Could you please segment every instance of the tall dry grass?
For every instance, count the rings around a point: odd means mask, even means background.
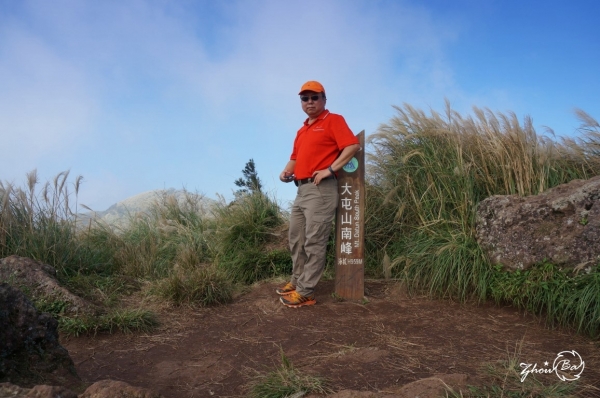
[[[186,192],[182,201],[170,194],[158,199],[150,210],[144,214],[132,215],[126,226],[118,230],[106,225],[98,224],[86,232],[86,239],[92,240],[98,245],[109,247],[113,254],[112,261],[118,273],[149,283],[148,293],[176,304],[185,303],[203,305],[220,304],[230,300],[237,283],[249,283],[291,271],[291,261],[287,247],[283,248],[276,243],[281,236],[279,229],[285,222],[283,213],[274,199],[261,192],[241,194],[231,203],[222,202],[209,209],[204,208],[203,196]]]
[[[69,171],[62,172],[41,186],[36,169],[27,174],[26,184],[21,188],[9,182],[0,182],[0,257],[18,255],[32,258],[55,266],[59,272],[59,276],[73,275],[84,269],[105,263],[107,259],[106,252],[101,248],[93,248],[80,240],[74,227],[77,220],[77,198],[83,177],[77,176],[73,181],[69,181]]]
[[[528,116],[520,123],[515,114],[503,114],[475,108],[473,116],[463,117],[447,104],[444,115],[433,111],[429,115],[408,105],[396,108],[398,114],[369,138],[370,151],[367,178],[368,189],[366,230],[368,269],[374,275],[389,275],[406,280],[412,289],[425,290],[434,295],[464,299],[474,296],[484,299],[489,297],[496,270],[490,265],[475,240],[475,218],[477,204],[486,197],[505,194],[532,195],[577,178],[588,178],[600,173],[599,139],[600,129],[596,121],[582,111],[578,113],[583,125],[578,138],[561,138],[536,132]]]

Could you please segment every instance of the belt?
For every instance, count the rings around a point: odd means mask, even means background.
[[[304,179],[294,180],[294,182],[296,186],[300,186],[305,184],[314,182],[314,178],[308,178]],[[334,178],[333,176],[329,176],[327,177],[322,179],[321,181]]]

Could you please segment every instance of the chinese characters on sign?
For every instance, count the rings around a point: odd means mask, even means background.
[[[340,253],[346,255],[337,259],[339,264],[346,264],[350,259],[352,264],[362,264],[362,258],[348,258],[353,256],[353,248],[361,249],[361,232],[360,223],[361,219],[360,198],[360,189],[357,187],[353,188],[348,181],[341,187],[342,191],[340,194],[340,205],[342,210],[340,220],[340,234],[341,238]]]

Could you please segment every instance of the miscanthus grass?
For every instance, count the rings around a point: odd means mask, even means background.
[[[492,296],[492,285],[499,277],[480,249],[475,238],[475,219],[477,204],[487,197],[500,194],[534,195],[576,178],[587,178],[600,174],[600,127],[596,121],[582,111],[577,112],[582,124],[579,138],[562,139],[554,137],[551,132],[544,135],[536,132],[531,119],[527,117],[521,123],[514,114],[503,114],[475,108],[473,116],[463,117],[447,105],[444,115],[433,111],[429,115],[408,105],[396,108],[397,114],[368,139],[370,151],[367,171],[366,270],[374,276],[384,275],[405,280],[411,289],[428,291],[431,295],[465,300],[472,297],[485,299]],[[575,324],[581,330],[592,333],[598,327],[593,325],[596,303],[591,299],[596,283],[591,276],[578,290],[579,307],[563,305],[560,312],[544,295],[544,289],[529,292],[537,295],[526,303],[514,302],[538,313],[544,313],[554,322]]]
[[[203,197],[197,194],[183,192],[183,200],[168,194],[157,197],[153,205],[146,213],[130,215],[129,222],[124,226],[116,230],[106,226],[98,225],[95,229],[96,237],[100,240],[105,239],[105,243],[111,246],[114,254],[113,259],[120,272],[135,277],[151,280],[167,277],[177,267],[192,268],[211,259],[212,255],[206,238],[210,232],[210,221],[202,205]]]
[[[75,226],[77,219],[77,196],[83,179],[80,175],[72,181],[69,180],[69,171],[62,172],[41,186],[36,170],[27,174],[25,186],[20,187],[8,182],[0,182],[0,257],[16,255],[32,258],[54,266],[57,270],[59,278],[63,280],[78,273],[90,270],[101,271],[110,259],[110,253],[103,248],[88,244],[78,236]]]

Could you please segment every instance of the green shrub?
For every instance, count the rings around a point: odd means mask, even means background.
[[[257,281],[281,275],[291,275],[292,267],[292,262],[289,251],[281,250],[265,251],[264,248],[247,247],[228,255],[223,256],[220,263],[223,269],[225,269],[232,280],[246,284],[251,284]]]
[[[233,285],[228,277],[219,269],[213,266],[206,266],[190,271],[178,272],[162,280],[156,282],[151,290],[151,293],[168,301],[176,305],[180,305],[185,303],[203,306],[225,304],[231,301],[233,294]]]
[[[221,251],[242,246],[259,246],[272,240],[274,230],[284,223],[283,215],[276,201],[265,194],[261,193],[254,193],[250,194],[242,194],[234,201],[229,204],[221,204],[217,207],[215,224],[217,229],[215,236],[220,247]]]
[[[216,211],[214,244],[217,249],[216,260],[221,268],[225,270],[233,281],[249,284],[258,280],[286,273],[291,273],[291,261],[287,248],[282,248],[280,242],[284,241],[283,233],[279,229],[284,223],[283,214],[275,201],[262,193],[254,193],[240,195],[235,201],[228,205],[220,205]]]

